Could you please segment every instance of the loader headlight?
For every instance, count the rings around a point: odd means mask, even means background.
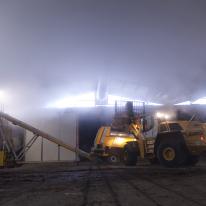
[[[201,141],[205,143],[206,143],[206,139],[204,135],[201,135],[200,138]]]
[[[114,140],[113,144],[116,145],[122,146],[123,145],[127,143],[128,142],[132,141],[136,141],[136,139],[134,138],[128,138],[130,139],[121,137],[116,137]]]
[[[114,144],[118,145],[122,145],[122,144],[126,143],[126,139],[125,138],[117,137],[116,137],[114,141]]]

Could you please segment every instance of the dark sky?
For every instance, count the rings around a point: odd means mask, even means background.
[[[108,85],[108,90],[111,94],[124,96],[161,103],[176,103],[201,97],[206,96],[206,0],[200,0],[149,0],[122,0],[55,0],[0,0],[0,61],[1,77],[0,88],[8,90],[12,98],[18,103],[44,105],[50,101],[69,95],[82,93],[94,90],[98,80],[106,81]]]

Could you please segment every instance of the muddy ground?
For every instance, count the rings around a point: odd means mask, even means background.
[[[111,205],[124,206],[131,206],[135,205],[146,206],[175,206],[206,205],[206,164],[200,162],[196,167],[190,168],[166,169],[159,166],[152,166],[147,163],[140,163],[134,167],[126,167],[122,165],[110,165],[102,164],[100,165],[88,163],[82,163],[78,165],[69,163],[55,163],[33,164],[27,164],[18,168],[0,169],[0,206],[64,206],[84,206],[89,205],[94,206],[98,205],[107,206]]]

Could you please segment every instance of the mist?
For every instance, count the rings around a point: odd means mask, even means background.
[[[29,1],[23,0],[1,0],[0,5],[0,65],[1,75],[0,90],[5,90],[9,97],[4,108],[13,109],[25,109],[42,108],[50,102],[68,96],[95,91],[98,80],[105,81],[110,94],[122,96],[165,104],[166,103],[173,104],[206,96],[205,84],[206,64],[205,60],[206,48],[206,4],[205,0],[191,1],[164,1],[160,0],[130,1],[111,0],[99,1],[89,0],[85,1],[47,0],[39,1],[33,0]]]

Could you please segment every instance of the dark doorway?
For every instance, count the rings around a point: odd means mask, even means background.
[[[90,111],[82,113],[79,116],[79,148],[87,152],[90,152],[94,144],[94,140],[96,136],[98,130],[101,126],[110,125],[111,121],[111,116],[106,114],[105,113],[104,111],[100,111],[94,110],[96,111]]]

